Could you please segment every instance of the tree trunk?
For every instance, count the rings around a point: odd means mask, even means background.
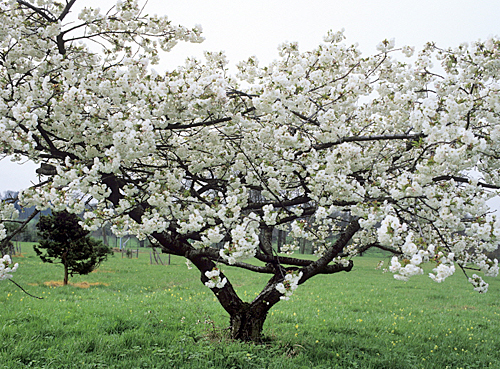
[[[101,228],[102,230],[103,244],[107,246],[109,246],[108,242],[107,235],[106,227],[104,226]]]
[[[306,239],[300,239],[299,242],[300,248],[299,252],[301,253],[299,254],[305,254]]]
[[[259,342],[261,338],[264,323],[267,316],[267,311],[263,312],[259,311],[261,309],[252,309],[250,304],[244,303],[240,310],[230,316],[230,322],[231,338],[246,341]]]
[[[65,263],[64,266],[64,276],[63,285],[67,285],[68,283],[68,267]]]
[[[68,283],[68,269],[67,256],[69,251],[67,250],[62,254],[61,261],[62,262],[64,269],[64,276],[63,285],[67,285]]]
[[[286,241],[285,242],[286,236],[286,235],[285,231],[282,230],[278,230],[277,248],[277,252],[280,253],[283,245]]]

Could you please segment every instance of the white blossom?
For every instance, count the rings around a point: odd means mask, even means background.
[[[3,280],[12,278],[12,274],[9,274],[15,272],[18,268],[19,264],[18,263],[12,264],[12,261],[9,255],[4,255],[0,260],[0,281]]]
[[[436,274],[429,273],[429,277],[435,281],[439,283],[444,281],[447,277],[452,276],[455,271],[455,266],[452,264],[448,264],[442,263],[437,266],[437,267],[432,270]]]
[[[289,299],[298,286],[298,283],[304,273],[300,272],[293,271],[287,273],[284,278],[283,282],[279,282],[276,286],[276,288],[282,295],[279,299],[285,300],[289,300]]]
[[[217,268],[215,268],[211,271],[207,271],[205,272],[205,276],[210,280],[206,282],[205,281],[205,285],[210,288],[223,288],[227,282],[227,279],[224,277],[222,280],[220,277],[220,270]]]
[[[474,273],[470,279],[469,277],[469,282],[474,286],[474,290],[479,292],[480,293],[486,293],[488,290],[489,284],[484,281],[481,277],[475,274]]]

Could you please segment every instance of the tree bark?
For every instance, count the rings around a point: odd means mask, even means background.
[[[282,247],[285,242],[286,232],[282,230],[278,230],[277,247],[277,252],[280,253]]]
[[[263,312],[258,309],[252,308],[252,304],[244,303],[240,310],[230,316],[230,324],[231,338],[246,341],[257,342],[261,340],[263,326],[267,316],[267,311]]]
[[[68,267],[65,263],[64,266],[64,276],[63,285],[67,285],[68,283],[69,278],[68,275]]]
[[[68,252],[69,251],[67,251],[63,253],[62,258],[61,258],[64,269],[64,276],[63,285],[67,285],[68,283],[68,264],[66,260]]]
[[[300,239],[299,243],[300,247],[300,251],[299,249],[300,254],[305,254],[306,240],[307,239]]]
[[[107,235],[106,227],[104,226],[100,229],[102,229],[102,233],[103,241],[104,245],[109,246],[108,242]]]
[[[263,327],[269,311],[274,305],[280,301],[281,295],[275,287],[277,281],[283,279],[277,275],[273,275],[259,295],[250,303],[241,301],[236,309],[230,310],[230,326],[231,338],[246,341],[258,342],[262,340],[262,335]],[[220,302],[224,305],[224,301]]]

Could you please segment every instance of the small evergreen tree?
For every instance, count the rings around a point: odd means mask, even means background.
[[[64,285],[68,285],[68,276],[76,274],[85,275],[91,272],[99,266],[101,262],[105,261],[108,255],[112,253],[111,249],[103,244],[100,240],[91,239],[88,232],[81,227],[77,216],[66,211],[60,212],[55,212],[51,215],[41,217],[37,226],[41,240],[39,246],[34,246],[34,250],[43,262],[54,263],[61,263],[64,267]]]

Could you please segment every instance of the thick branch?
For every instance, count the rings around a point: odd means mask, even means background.
[[[332,265],[328,265],[319,271],[318,274],[332,274],[344,271],[348,272],[352,270],[353,264],[354,264],[352,260],[349,260],[347,266],[342,265],[337,263]]]
[[[243,210],[250,210],[261,209],[263,206],[268,205],[273,205],[274,208],[279,207],[283,208],[291,206],[303,204],[308,202],[312,200],[307,196],[301,196],[290,200],[279,201],[253,202],[246,206],[245,206]]]
[[[307,260],[303,259],[286,257],[278,256],[271,256],[260,254],[259,253],[256,257],[258,260],[269,263],[278,263],[281,265],[289,265],[306,267],[310,265],[315,261],[311,260]],[[336,273],[342,271],[351,271],[353,264],[350,260],[348,266],[344,266],[340,264],[327,265],[317,273],[320,274],[331,274]]]
[[[193,128],[203,126],[209,126],[230,121],[233,119],[229,117],[225,117],[227,118],[222,118],[214,120],[208,121],[204,121],[196,123],[186,124],[176,124],[168,125],[165,129],[173,130],[182,129]]]
[[[466,183],[470,184],[471,180],[466,178],[455,176],[448,175],[444,175],[442,176],[434,177],[433,180],[434,182],[455,180],[455,182]],[[490,184],[482,182],[477,182],[478,185],[485,188],[494,189],[500,189],[500,186]]]
[[[26,226],[39,212],[40,211],[35,209],[33,213],[24,221],[23,222],[21,226],[19,227],[14,231],[8,235],[7,236],[7,237],[2,240],[1,244],[4,245],[8,245],[8,244],[13,238],[14,237],[23,230]]]
[[[198,256],[201,257],[207,257],[214,261],[227,265],[230,265],[225,259],[221,258],[218,250],[214,248],[206,247],[206,248],[190,251],[189,256],[192,257]],[[258,266],[246,263],[240,262],[235,262],[237,263],[231,264],[231,266],[239,267],[245,269],[255,272],[262,273],[273,274],[275,270],[269,265],[263,266]]]
[[[27,7],[34,11],[41,16],[50,22],[56,22],[57,20],[50,13],[43,9],[36,7],[28,2],[27,2],[23,0],[17,0],[18,3]],[[76,0],[72,0],[74,1]]]
[[[357,219],[351,221],[349,225],[333,245],[326,250],[322,257],[317,260],[313,262],[308,266],[302,269],[303,275],[298,284],[304,283],[308,279],[321,272],[334,258],[340,254],[343,249],[347,245],[354,235],[360,228],[360,226]]]
[[[334,146],[339,145],[345,142],[353,142],[376,141],[399,140],[409,140],[407,139],[415,140],[425,137],[425,135],[420,133],[418,134],[404,134],[384,135],[362,136],[358,136],[344,137],[336,141],[314,145],[312,146],[316,150],[321,150],[329,148]]]
[[[70,0],[66,5],[66,6],[63,11],[58,18],[60,21],[64,19],[69,12],[72,7],[76,1],[77,0]]]
[[[260,261],[267,263],[276,263],[288,265],[300,266],[304,266],[304,267],[309,265],[313,262],[312,260],[308,260],[281,256],[277,256],[267,255],[259,253],[255,257]]]

